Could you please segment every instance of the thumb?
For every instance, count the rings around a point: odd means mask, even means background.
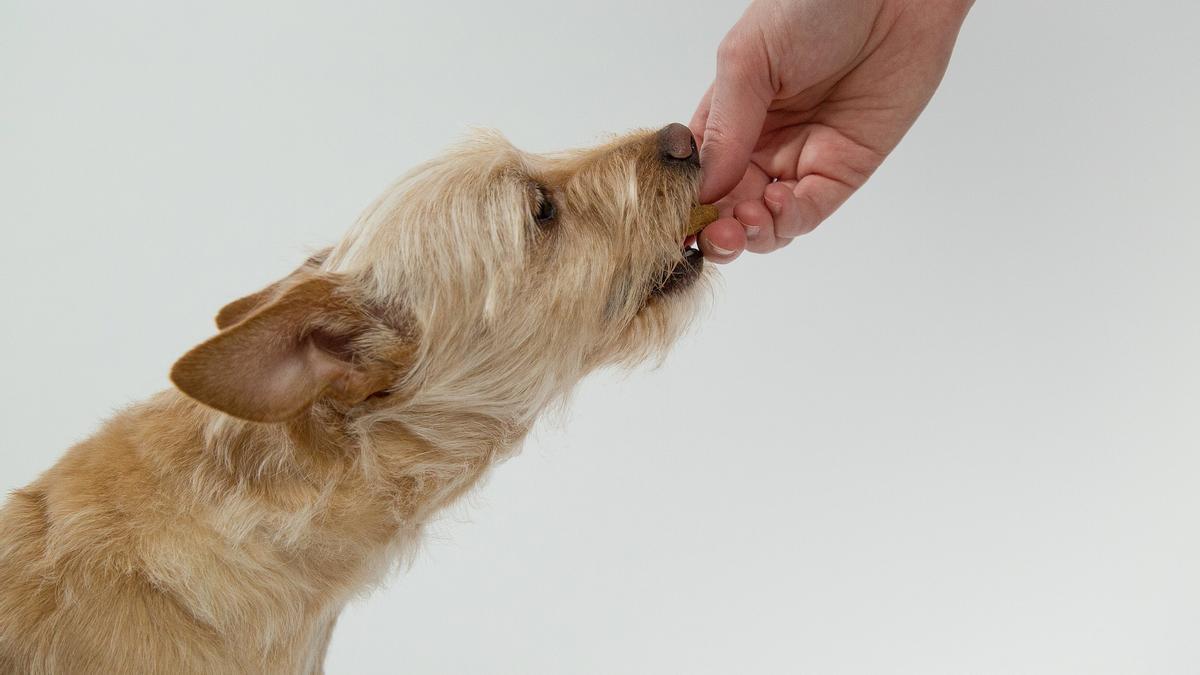
[[[731,191],[743,178],[752,152],[760,136],[770,100],[769,70],[764,55],[743,49],[728,40],[723,44],[718,55],[717,74],[712,89],[701,139],[701,154],[702,178],[700,197],[702,203],[712,203]]]

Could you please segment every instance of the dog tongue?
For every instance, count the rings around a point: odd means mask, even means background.
[[[715,221],[718,217],[718,211],[716,207],[712,205],[696,205],[692,210],[690,214],[689,225],[686,233],[688,236],[697,234],[705,227],[709,224]]]

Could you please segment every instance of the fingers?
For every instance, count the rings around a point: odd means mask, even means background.
[[[758,231],[747,232],[746,224],[738,218],[737,207],[744,202],[760,202],[763,189],[770,179],[756,166],[752,164],[747,166],[737,185],[717,204],[722,217],[705,228],[699,239],[702,250],[706,258],[718,263],[725,263],[736,259],[746,247],[749,235],[757,236],[765,229],[771,229],[768,215],[764,209],[757,212],[743,213],[751,222],[752,227],[759,227]]]
[[[731,195],[734,205],[730,216],[723,217],[706,228],[699,237],[701,248],[707,258],[717,263],[727,263],[737,258],[743,250],[759,253],[768,253],[788,245],[794,238],[811,232],[854,191],[848,186],[823,176],[812,174],[799,181],[780,181],[767,184],[762,190],[761,196],[744,194],[752,185],[739,186]]]
[[[714,202],[736,186],[746,171],[750,156],[760,136],[771,95],[767,57],[750,41],[738,39],[732,34],[723,41],[718,53],[717,75],[710,94],[706,94],[707,107],[703,99],[693,119],[694,124],[703,116],[703,127],[700,159],[703,170],[700,198],[703,203]]]
[[[756,253],[766,253],[776,249],[775,226],[773,217],[761,199],[740,202],[734,208],[733,215],[744,227],[746,239],[746,250]]]
[[[763,199],[764,207],[771,213],[773,220],[775,237],[790,239],[810,232],[817,224],[805,213],[800,200],[795,194],[795,190],[798,183],[794,181],[781,181],[768,185],[764,192]]]
[[[781,247],[792,239],[809,233],[844,202],[853,191],[849,186],[818,175],[810,175],[799,181],[779,181],[768,184],[763,190],[761,200],[749,200],[738,203],[734,209],[734,216],[747,227],[748,250],[758,253],[768,252]],[[751,229],[756,225],[762,228],[769,226],[769,233],[761,234]]]
[[[698,238],[700,248],[706,260],[718,263],[727,263],[736,259],[745,248],[746,244],[745,228],[739,221],[732,217],[723,217],[705,227]]]
[[[776,237],[792,238],[809,233],[838,208],[855,190],[850,186],[818,174],[808,174],[797,182],[781,181],[768,186],[764,193],[764,202],[774,217]]]

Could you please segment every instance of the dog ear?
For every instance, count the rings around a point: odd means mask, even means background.
[[[257,292],[231,302],[223,307],[214,319],[219,330],[225,329],[240,321],[253,312],[277,297],[282,290],[287,287],[288,283],[303,275],[310,275],[316,273],[333,248],[327,247],[307,259],[303,264],[282,280],[276,282]]]
[[[171,380],[185,394],[206,405],[239,418],[257,422],[281,422],[297,417],[323,396],[353,405],[386,388],[400,373],[405,345],[401,336],[368,313],[332,277],[316,276],[281,284],[262,305],[180,358],[171,370]]]

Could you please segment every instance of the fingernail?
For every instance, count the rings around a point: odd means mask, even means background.
[[[745,229],[747,239],[752,239],[757,237],[760,231],[760,226],[746,226]]]
[[[728,256],[733,254],[735,252],[733,250],[725,249],[721,247],[710,241],[709,240],[709,245],[712,250],[719,255],[724,256]]]
[[[773,215],[779,215],[782,207],[781,203],[768,198],[764,198],[769,210],[771,211]]]

